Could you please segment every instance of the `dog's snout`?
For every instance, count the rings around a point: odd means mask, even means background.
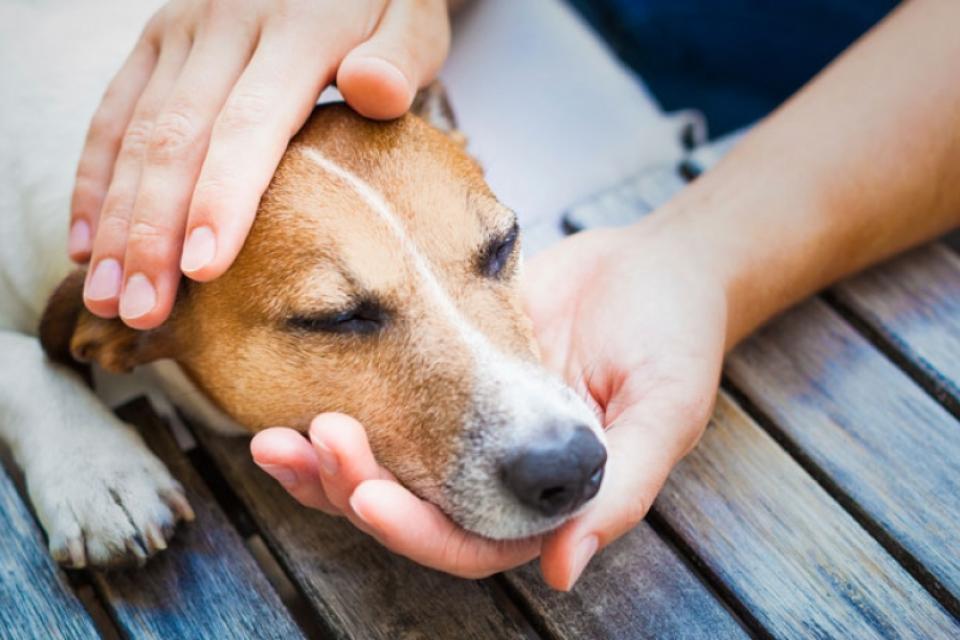
[[[587,426],[577,426],[565,440],[554,442],[540,443],[523,451],[506,461],[502,468],[502,476],[505,484],[521,503],[547,516],[554,516],[569,513],[597,494],[602,479],[606,458],[606,448]]]

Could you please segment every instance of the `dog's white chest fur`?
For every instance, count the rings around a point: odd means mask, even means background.
[[[67,225],[74,174],[88,123],[108,82],[132,46],[143,24],[160,2],[136,1],[121,3],[80,2],[0,3],[0,141],[0,254],[0,328],[33,333],[48,296],[70,267],[66,252]]]

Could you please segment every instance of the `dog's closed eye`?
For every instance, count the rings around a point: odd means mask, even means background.
[[[499,278],[503,273],[505,268],[514,254],[519,233],[518,225],[515,221],[511,228],[506,232],[491,239],[481,252],[479,262],[481,271],[486,277]]]
[[[363,300],[343,310],[312,315],[308,314],[299,314],[289,317],[286,322],[288,327],[296,330],[317,333],[321,332],[339,334],[370,335],[379,332],[385,325],[388,319],[388,315],[385,309],[375,301]]]

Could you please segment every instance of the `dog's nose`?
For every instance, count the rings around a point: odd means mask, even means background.
[[[502,469],[502,476],[505,484],[521,503],[547,516],[554,516],[571,512],[595,495],[599,489],[606,460],[606,450],[594,433],[586,426],[577,426],[566,440],[558,442],[539,443],[507,460]]]

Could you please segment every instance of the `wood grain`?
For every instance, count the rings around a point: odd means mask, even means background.
[[[168,549],[149,561],[145,568],[126,571],[95,574],[95,580],[109,610],[123,632],[133,638],[214,638],[221,640],[232,638],[300,638],[302,634],[232,526],[187,458],[176,446],[165,424],[157,418],[144,400],[138,400],[121,410],[121,417],[139,427],[147,442],[184,486],[197,516],[195,523],[180,527]]]
[[[597,555],[570,594],[553,591],[545,585],[536,565],[529,565],[506,574],[506,578],[526,603],[526,608],[536,616],[538,624],[553,637],[563,639],[597,638],[622,639],[640,638],[681,640],[685,639],[718,638],[730,639],[749,637],[733,616],[646,522]]]
[[[0,464],[0,592],[0,637],[12,640],[32,640],[36,638],[91,639],[99,638],[93,622],[71,588],[64,574],[51,559],[41,533],[27,507],[23,504],[11,479]]]
[[[338,637],[395,639],[402,638],[480,638],[501,639],[527,637],[531,632],[525,621],[510,608],[499,606],[504,596],[491,581],[471,581],[458,579],[419,566],[390,552],[345,521],[302,507],[251,461],[248,439],[222,437],[199,431],[199,438],[233,488],[247,507],[266,541],[317,612]]]
[[[880,336],[898,356],[928,376],[940,400],[960,413],[960,255],[941,244],[933,244],[912,251],[840,284],[833,289],[834,298]]]
[[[770,438],[729,397],[721,393],[714,418],[699,446],[675,469],[656,504],[657,512],[766,630],[776,638],[957,638],[960,628],[947,612]]]
[[[960,423],[822,302],[813,300],[794,310],[747,341],[728,358],[727,373],[732,383],[764,414],[772,420],[793,449],[810,461],[862,511],[948,590],[954,607],[960,592]]]

